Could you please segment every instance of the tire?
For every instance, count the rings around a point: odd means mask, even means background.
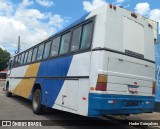
[[[32,103],[32,107],[33,113],[38,114],[36,115],[42,114],[42,110],[43,108],[41,104],[42,96],[41,90],[40,89],[36,89],[34,93],[33,92]]]
[[[7,97],[11,97],[12,95],[11,91],[10,93],[9,90],[9,84],[7,82],[6,89],[6,95]]]

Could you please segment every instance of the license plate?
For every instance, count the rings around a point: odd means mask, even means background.
[[[128,86],[128,91],[132,93],[138,93],[138,90],[139,86],[129,85]]]
[[[127,106],[138,106],[138,102],[132,101],[131,102],[127,102],[126,105]]]

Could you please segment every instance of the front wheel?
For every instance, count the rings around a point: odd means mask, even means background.
[[[11,97],[12,95],[11,91],[10,93],[9,90],[9,84],[7,82],[6,89],[6,95],[7,97]]]
[[[42,94],[40,89],[39,89],[35,90],[35,92],[33,93],[32,106],[33,112],[38,115],[42,113],[42,105],[41,104]]]

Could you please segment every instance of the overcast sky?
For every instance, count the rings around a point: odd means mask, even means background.
[[[51,35],[62,29],[88,12],[106,3],[110,3],[119,6],[123,6],[123,7],[140,14],[152,19],[160,23],[160,0],[0,0],[0,46],[13,54],[17,48],[17,44],[18,36],[21,35],[21,49],[24,50],[42,41]]]

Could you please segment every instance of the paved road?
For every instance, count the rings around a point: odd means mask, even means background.
[[[77,115],[60,111],[56,110],[50,110],[46,113],[42,115],[34,115],[32,112],[31,106],[31,102],[22,98],[17,96],[13,96],[10,98],[6,97],[4,91],[2,91],[3,85],[4,87],[4,82],[0,81],[0,120],[70,120],[71,124],[72,124],[73,121],[73,125],[74,125],[74,120],[96,120],[98,121],[100,119],[100,122],[104,121],[104,119],[107,119],[111,121],[105,121],[109,123],[107,124],[113,123],[111,124],[115,126],[112,126],[112,128],[117,129],[121,128],[122,129],[136,129],[135,127],[131,126],[120,126],[121,123],[119,121],[115,120],[111,120],[111,118],[112,117],[104,118],[95,118],[97,119],[84,117]],[[49,126],[42,127],[46,129],[52,128],[63,129],[82,129],[80,128],[87,129],[102,129],[111,128],[111,126],[108,125],[99,127],[99,126],[64,126],[66,125],[57,124],[56,121],[53,121],[53,125],[54,124],[58,126],[49,127]],[[35,127],[29,127],[29,128],[33,129]],[[23,128],[27,128],[28,127],[23,127]],[[13,129],[13,128],[14,127],[10,128]],[[16,126],[15,129],[17,128]],[[1,126],[0,128],[2,128]]]

